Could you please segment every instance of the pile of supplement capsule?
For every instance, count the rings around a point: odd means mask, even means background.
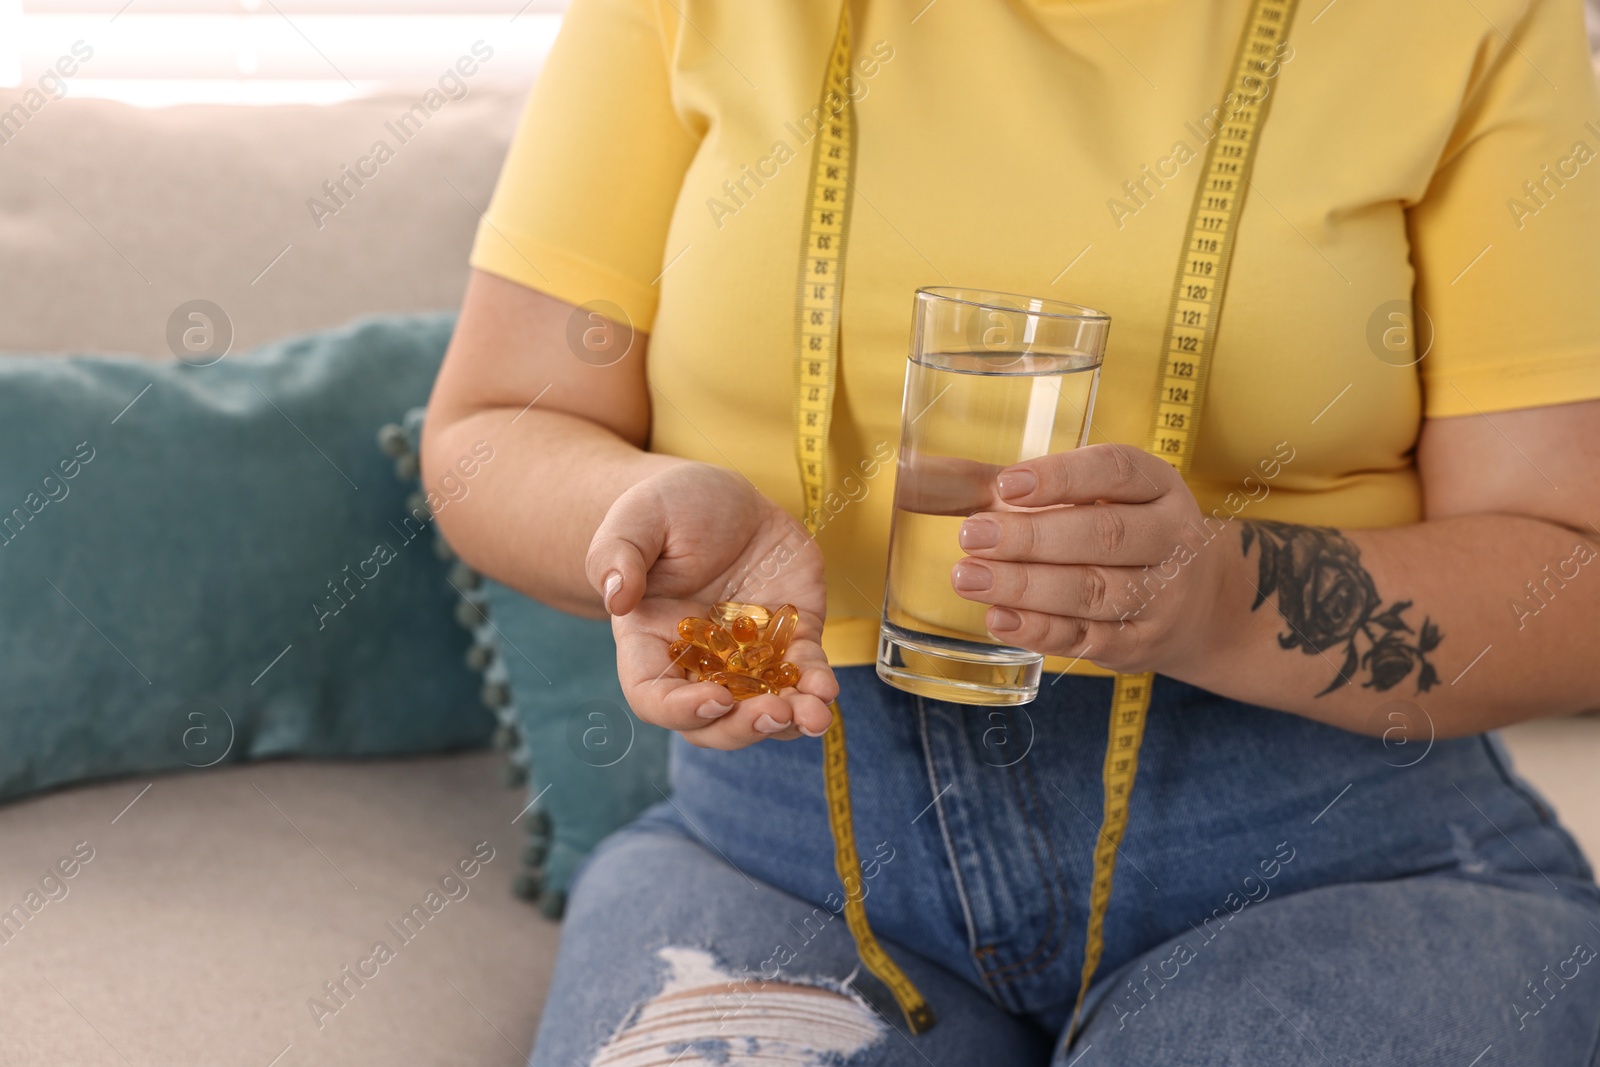
[[[678,623],[679,641],[673,642],[668,650],[674,664],[681,666],[701,680],[723,685],[736,701],[796,686],[801,675],[797,667],[782,658],[799,623],[797,608],[787,604],[773,611],[757,605],[734,602],[721,602],[714,605],[709,619],[688,616]]]

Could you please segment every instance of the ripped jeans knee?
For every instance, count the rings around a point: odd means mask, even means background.
[[[769,981],[748,973],[742,977],[732,973],[703,948],[665,947],[656,953],[669,969],[661,990],[634,1010],[591,1061],[591,1067],[690,1067],[704,1063],[727,1067],[760,1064],[764,1067],[825,1067],[842,1063],[886,1037],[887,1027],[874,1008],[847,986],[837,982]]]

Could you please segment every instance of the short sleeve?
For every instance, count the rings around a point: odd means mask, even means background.
[[[1420,364],[1427,417],[1439,417],[1551,405],[1600,397],[1600,99],[1586,43],[1581,0],[1524,0],[1525,5],[1490,5],[1484,13],[1499,25],[1485,24],[1456,125],[1425,195],[1408,212],[1418,309],[1433,323],[1432,343]],[[1417,322],[1418,342],[1427,341],[1424,322]]]
[[[472,266],[575,304],[606,299],[620,306],[638,329],[649,330],[654,318],[666,236],[682,180],[698,144],[673,107],[667,57],[668,42],[654,0],[573,0],[519,124],[489,207],[479,225],[470,259]]]

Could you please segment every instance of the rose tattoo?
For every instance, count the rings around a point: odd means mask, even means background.
[[[1259,550],[1259,579],[1252,612],[1273,594],[1277,596],[1277,610],[1290,629],[1277,637],[1283,650],[1298,648],[1306,655],[1320,654],[1343,645],[1346,656],[1337,676],[1317,696],[1325,695],[1349,683],[1360,669],[1369,673],[1362,686],[1387,691],[1416,671],[1417,693],[1431,689],[1440,679],[1426,656],[1438,646],[1443,636],[1427,616],[1417,632],[1402,616],[1412,605],[1412,601],[1395,601],[1386,610],[1369,573],[1360,563],[1360,550],[1333,528],[1266,521],[1244,522],[1240,539],[1246,556],[1255,544]]]

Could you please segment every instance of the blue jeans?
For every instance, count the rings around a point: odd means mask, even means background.
[[[1600,1046],[1600,897],[1585,859],[1542,800],[1514,777],[1493,736],[1398,745],[1237,702],[1162,677],[1157,680],[1105,932],[1105,951],[1070,1048],[1064,1038],[1080,978],[1111,681],[1061,675],[1026,707],[985,710],[923,700],[882,685],[868,667],[840,671],[865,903],[874,931],[931,1003],[939,1024],[912,1038],[886,989],[858,966],[832,858],[818,740],[766,743],[728,754],[675,743],[673,797],[606,841],[583,869],[570,901],[560,955],[532,1063],[537,1067],[589,1064],[944,1064],[1315,1065],[1592,1067]]]

